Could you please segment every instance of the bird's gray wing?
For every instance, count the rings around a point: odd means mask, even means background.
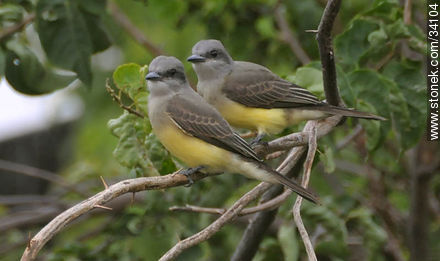
[[[292,108],[307,107],[317,105],[322,105],[323,103],[317,99],[314,95],[307,90],[290,82],[282,79],[263,66],[246,62],[235,62],[234,70],[226,77],[222,90],[225,95],[230,99],[246,106],[258,108]]]
[[[166,111],[169,116],[178,127],[187,134],[224,149],[241,155],[248,158],[252,158],[259,161],[260,160],[248,143],[232,130],[230,126],[214,108],[208,104],[199,96],[188,97],[177,94],[170,101],[167,106]]]

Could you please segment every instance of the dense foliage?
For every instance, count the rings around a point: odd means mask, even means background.
[[[106,78],[112,79],[106,84],[121,92],[123,103],[145,115],[148,94],[144,81],[146,66],[154,56],[151,49],[145,48],[131,37],[116,18],[119,13],[125,13],[144,36],[166,54],[175,56],[183,61],[190,53],[192,45],[201,39],[220,38],[235,60],[247,60],[265,65],[283,77],[308,89],[323,99],[322,75],[315,35],[305,30],[317,28],[326,1],[316,0],[301,1],[249,0],[219,1],[211,0],[167,1],[157,0],[141,1],[69,0],[3,1],[0,10],[0,25],[5,28],[35,15],[26,29],[0,40],[0,72],[16,90],[28,94],[44,94],[64,87],[78,78],[86,88],[77,89],[86,102],[86,112],[77,129],[75,157],[62,173],[71,182],[87,185],[90,193],[102,190],[99,175],[111,182],[128,178],[170,173],[183,166],[167,152],[152,133],[149,121],[120,109],[105,90]],[[397,0],[343,1],[334,29],[334,45],[340,93],[347,106],[381,115],[389,120],[382,122],[350,119],[319,141],[319,151],[312,175],[311,186],[322,198],[323,204],[319,206],[304,202],[302,213],[306,226],[313,238],[318,260],[397,260],[398,253],[406,259],[410,256],[408,232],[411,203],[408,191],[414,170],[408,163],[413,154],[407,152],[418,148],[423,141],[426,117],[426,97],[423,59],[426,49],[425,34],[417,17],[423,16],[424,1],[413,3],[413,22],[405,22],[403,7]],[[215,217],[209,214],[170,212],[169,206],[188,204],[209,207],[226,207],[258,183],[240,176],[226,174],[202,180],[191,187],[140,193],[137,203],[107,214],[92,214],[62,232],[41,253],[50,260],[65,260],[68,256],[75,260],[156,260],[180,239],[192,235],[212,222]],[[260,246],[255,260],[301,260],[306,254],[291,217],[292,196],[281,208],[275,227],[271,229]],[[246,225],[238,221],[227,226],[210,240],[185,252],[180,260],[226,260],[232,255]],[[274,14],[276,9],[284,15],[311,62],[303,65],[282,38],[279,24]],[[428,243],[433,260],[440,258],[438,217],[429,227]],[[440,180],[437,174],[426,189],[432,190],[434,204],[439,204]],[[363,130],[349,145],[340,146],[340,142],[360,124]],[[3,236],[6,242],[14,243],[28,233],[12,230]],[[73,204],[82,198],[70,192],[62,199]],[[15,260],[24,248],[20,248],[5,255],[5,260]],[[184,62],[190,82],[195,83],[196,78],[188,63]],[[293,126],[280,135],[300,130],[302,126]],[[434,220],[435,213],[430,213],[430,219]],[[86,235],[96,229],[96,234]]]

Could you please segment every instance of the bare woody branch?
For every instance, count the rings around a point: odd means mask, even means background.
[[[243,216],[267,210],[271,210],[278,207],[292,194],[292,190],[285,190],[282,194],[270,200],[257,205],[257,206],[245,208],[237,215],[239,216]],[[221,215],[225,213],[228,209],[220,208],[210,208],[197,206],[187,205],[183,207],[176,206],[170,207],[169,210],[174,211],[181,211],[190,212],[205,213]]]
[[[162,50],[154,45],[150,40],[146,38],[142,31],[133,24],[130,20],[119,8],[113,1],[108,1],[108,5],[111,13],[114,19],[132,38],[141,45],[149,52],[154,56],[158,56],[164,54]]]
[[[290,48],[295,55],[300,61],[304,65],[310,63],[311,59],[310,58],[302,47],[300,42],[298,40],[293,34],[286,19],[284,7],[282,5],[279,0],[276,6],[274,12],[274,16],[277,24],[281,31],[281,38],[284,42],[288,44]]]
[[[328,0],[325,10],[318,27],[318,32],[316,38],[317,38],[320,55],[320,59],[322,64],[323,76],[324,89],[327,102],[332,105],[341,105],[342,103],[339,93],[337,83],[336,70],[334,58],[334,53],[332,43],[332,39],[331,34],[334,22],[340,7],[341,0]]]
[[[12,172],[24,175],[41,179],[46,180],[53,183],[58,185],[70,191],[74,192],[78,194],[86,197],[88,195],[85,192],[64,180],[61,176],[46,170],[41,169],[34,167],[18,163],[0,159],[0,170]]]
[[[180,186],[187,184],[188,182],[187,178],[183,175],[175,173],[163,176],[145,177],[126,180],[122,181],[111,186],[107,189],[77,204],[71,208],[63,212],[56,217],[35,235],[30,241],[22,256],[21,260],[35,260],[38,253],[42,248],[50,239],[64,228],[68,224],[80,216],[92,210],[98,206],[102,206],[113,199],[127,193],[148,190],[157,190]],[[190,177],[195,181],[196,181],[206,177],[208,175],[198,172]]]
[[[292,211],[293,213],[295,223],[299,231],[305,247],[308,257],[308,261],[315,261],[317,260],[315,252],[309,236],[301,218],[300,210],[302,202],[302,197],[297,197]],[[304,173],[301,185],[304,187],[307,187],[310,179],[311,170],[313,162],[317,147],[316,126],[316,122],[312,122],[312,126],[310,131],[308,151],[305,163],[304,164]]]

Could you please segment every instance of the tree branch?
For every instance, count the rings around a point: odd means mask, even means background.
[[[281,31],[281,38],[284,42],[288,44],[290,48],[295,55],[300,61],[304,65],[310,63],[311,59],[310,58],[302,47],[300,42],[296,39],[291,30],[285,16],[285,11],[279,0],[274,10],[274,14],[275,20],[277,24]]]
[[[146,38],[142,31],[133,24],[130,20],[119,8],[113,1],[108,1],[108,5],[111,13],[114,19],[132,38],[141,45],[149,52],[154,56],[164,55],[164,53],[161,49],[155,46],[150,40]]]
[[[318,28],[317,38],[320,55],[322,65],[324,89],[327,102],[332,105],[342,105],[337,84],[336,69],[334,59],[334,53],[332,45],[332,39],[331,35],[333,24],[334,22],[340,7],[341,0],[329,0],[327,4],[325,9]]]
[[[76,193],[85,197],[89,196],[85,192],[64,180],[61,176],[46,170],[41,169],[26,165],[1,159],[0,160],[0,170],[12,172],[37,178],[43,179],[58,185],[68,190]]]
[[[292,210],[294,218],[295,223],[299,231],[305,247],[308,257],[308,261],[317,261],[316,255],[306,229],[301,218],[300,209],[302,201],[302,197],[297,197],[294,205]],[[316,122],[313,121],[309,137],[309,143],[307,155],[306,160],[304,164],[304,173],[301,185],[306,188],[307,188],[309,181],[314,158],[316,151],[317,147],[316,126]]]
[[[123,194],[133,192],[148,190],[157,190],[184,185],[188,183],[186,176],[174,173],[163,176],[145,177],[126,180],[122,181],[111,186],[107,189],[77,204],[71,208],[61,213],[50,222],[33,237],[23,254],[21,260],[34,260],[41,249],[53,236],[59,232],[69,223],[85,213],[96,208],[97,205],[102,205]],[[202,179],[208,176],[207,174],[196,172],[190,177],[195,181]]]
[[[292,190],[285,190],[282,194],[268,201],[260,203],[257,206],[245,208],[237,215],[239,216],[243,216],[256,213],[262,211],[271,210],[278,207],[292,194]],[[179,206],[174,206],[169,208],[170,211],[180,211],[200,213],[204,213],[222,215],[228,210],[224,208],[214,208],[195,206],[191,205],[187,205],[183,207]]]
[[[123,104],[121,96],[121,92],[118,93],[120,94],[116,94],[115,90],[111,87],[110,82],[110,81],[107,77],[105,88],[106,86],[106,91],[109,93],[112,98],[120,107],[128,112],[137,116],[141,118],[145,118],[145,115],[141,112],[134,109],[130,106]]]
[[[33,13],[31,13],[20,22],[10,27],[6,28],[0,32],[0,42],[1,42],[8,37],[17,32],[21,30],[28,24],[32,22],[35,18],[35,14]]]

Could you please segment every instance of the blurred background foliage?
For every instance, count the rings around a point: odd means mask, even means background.
[[[289,1],[235,0],[226,1],[206,0],[170,1],[154,0],[2,0],[0,5],[0,73],[15,90],[28,95],[42,95],[65,87],[80,95],[85,104],[85,113],[73,127],[73,154],[57,173],[84,194],[67,191],[52,183],[46,194],[57,196],[49,204],[57,207],[55,212],[45,218],[1,227],[1,260],[17,260],[26,245],[28,234],[33,235],[55,215],[67,207],[103,189],[99,175],[111,184],[123,179],[169,173],[181,167],[180,163],[169,155],[153,135],[148,121],[120,109],[105,89],[107,79],[117,95],[121,90],[123,102],[146,115],[147,92],[144,85],[145,66],[158,54],[172,55],[184,61],[190,55],[192,46],[201,39],[213,38],[221,40],[235,60],[246,60],[265,65],[281,76],[308,89],[324,100],[318,50],[314,32],[305,31],[317,29],[326,0]],[[352,0],[343,2],[334,27],[334,45],[340,92],[347,106],[375,113],[390,119],[382,122],[349,119],[320,141],[310,186],[324,199],[321,206],[303,203],[303,218],[311,235],[319,260],[408,260],[440,260],[440,254],[440,182],[438,164],[438,147],[427,143],[424,134],[426,124],[425,57],[425,1],[413,1],[410,11],[404,11],[405,0]],[[180,239],[190,236],[211,223],[215,217],[210,214],[170,212],[168,207],[188,204],[209,207],[227,207],[259,182],[235,175],[222,175],[202,180],[191,187],[138,193],[132,205],[128,196],[114,201],[113,211],[95,210],[72,224],[53,239],[39,255],[45,260],[156,260]],[[305,260],[305,250],[290,216],[294,196],[285,203],[262,243],[254,260]],[[240,219],[224,228],[211,239],[183,253],[178,260],[226,260],[230,258],[242,235],[248,219]],[[1,204],[0,212],[3,223],[13,218],[18,208]],[[196,78],[188,63],[184,62],[191,84],[196,83]],[[280,135],[300,130],[302,126],[294,126]],[[413,249],[418,243],[426,247],[422,251]],[[7,30],[21,24],[12,33]],[[42,207],[34,204],[33,211]]]

